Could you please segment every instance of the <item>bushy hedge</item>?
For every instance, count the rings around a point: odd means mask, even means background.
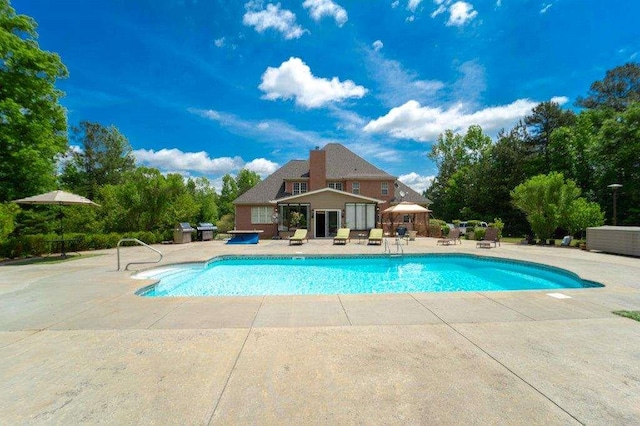
[[[74,240],[66,243],[66,252],[82,251],[113,248],[117,246],[118,241],[123,238],[135,238],[148,244],[156,244],[168,239],[166,233],[156,233],[148,231],[142,231],[123,234],[116,233],[102,234],[89,234],[75,233],[65,234],[65,240]],[[50,242],[60,238],[55,234],[37,234],[35,235],[27,235],[15,237],[10,237],[6,240],[0,243],[0,257],[5,258],[15,258],[27,256],[37,256],[50,253],[50,249],[60,253],[61,245]],[[125,242],[123,245],[135,244]]]

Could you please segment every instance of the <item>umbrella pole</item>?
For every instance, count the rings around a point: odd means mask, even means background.
[[[61,248],[62,254],[61,252],[61,257],[64,258],[66,257],[65,248],[65,244],[63,226],[63,213],[61,205],[59,208],[60,227],[61,243]]]

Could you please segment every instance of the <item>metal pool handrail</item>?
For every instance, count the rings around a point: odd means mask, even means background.
[[[382,240],[384,240],[384,244],[383,253],[387,253],[391,256],[400,256],[405,254],[401,245],[401,238],[399,237],[395,237],[396,254],[395,252],[395,254],[391,252],[391,243],[390,245],[388,241],[389,239],[390,238],[386,237]]]
[[[128,267],[133,264],[159,263],[163,258],[163,254],[158,250],[139,240],[135,238],[124,238],[120,239],[117,245],[117,270],[120,271],[120,249],[121,243],[126,242],[135,242],[141,245],[146,247],[160,255],[160,257],[157,261],[131,262],[125,266],[125,270],[128,270]]]

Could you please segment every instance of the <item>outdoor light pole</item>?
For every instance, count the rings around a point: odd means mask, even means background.
[[[617,222],[617,189],[623,186],[620,184],[615,183],[615,184],[608,185],[608,188],[611,188],[613,191],[613,226],[616,226]]]

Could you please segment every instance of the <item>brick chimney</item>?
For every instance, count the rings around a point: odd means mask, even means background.
[[[326,151],[320,150],[317,146],[315,149],[310,151],[309,162],[309,191],[313,191],[327,187],[326,174]]]

